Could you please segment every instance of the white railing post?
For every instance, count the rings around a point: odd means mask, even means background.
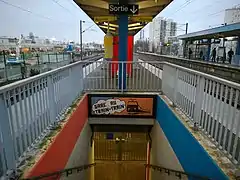
[[[175,81],[173,85],[174,89],[173,100],[173,106],[176,106],[177,102],[177,98],[178,88],[178,83],[179,79],[178,81],[179,72],[178,68],[175,68]]]
[[[169,97],[168,98],[172,101],[174,102],[172,103],[176,103],[175,99],[174,98],[175,89],[177,91],[176,87],[177,87],[175,83],[176,79],[179,76],[175,74],[178,72],[176,70],[177,68],[169,66],[168,64],[164,64],[163,66],[162,81],[162,90],[165,95]],[[177,95],[177,92],[176,93]]]
[[[52,123],[56,121],[57,114],[56,111],[56,106],[55,97],[54,88],[53,75],[49,75],[47,78],[48,93],[49,97],[49,107],[51,108],[50,113],[50,122]]]
[[[194,110],[193,120],[196,126],[197,125],[198,127],[200,119],[201,115],[202,105],[204,97],[204,90],[205,82],[205,78],[199,75],[198,75],[197,79],[196,90],[196,96]]]
[[[123,62],[119,62],[121,63],[121,76],[122,74],[121,79],[121,92],[125,91],[123,89],[124,75],[123,76],[124,70],[123,72],[124,68],[123,65],[124,67],[124,63]]]
[[[80,81],[79,84],[80,82],[79,90],[79,94],[81,94],[84,89],[84,78],[83,74],[84,76],[83,71],[83,64],[79,64],[79,68],[80,66],[79,71],[79,77]]]
[[[11,131],[10,119],[8,114],[6,100],[4,96],[4,94],[0,94],[0,113],[1,117],[0,120],[0,125],[2,134],[3,144],[3,148],[0,149],[4,152],[0,152],[1,154],[2,162],[5,162],[3,165],[4,170],[6,171],[6,169],[16,169],[16,164],[14,152],[14,143]],[[0,137],[1,139],[1,134]],[[5,158],[4,156],[5,153]],[[9,104],[11,104],[10,102]],[[5,161],[6,159],[6,162]]]
[[[166,68],[168,66],[165,64],[163,64],[162,80],[162,90],[164,94],[168,95],[167,90],[168,92],[167,87],[167,76],[168,76]]]
[[[78,82],[75,82],[74,75],[75,75],[73,71],[74,67],[70,67],[69,70],[69,75],[70,79],[69,81],[71,82],[68,82],[70,87],[67,88],[67,91],[69,91],[70,104],[73,102],[77,95],[76,90],[77,92],[77,89],[72,87],[76,87],[76,84]]]

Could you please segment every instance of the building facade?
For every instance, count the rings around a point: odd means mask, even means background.
[[[236,8],[226,9],[225,12],[224,23],[226,24],[230,24],[239,23],[240,21],[240,7],[234,7]]]
[[[161,48],[160,47],[164,45],[164,44],[168,42],[168,37],[176,36],[177,28],[177,23],[172,20],[168,19],[165,19],[161,17],[158,17],[153,19],[153,22],[150,23],[149,30],[150,52],[151,51],[155,51],[153,50],[160,51]]]

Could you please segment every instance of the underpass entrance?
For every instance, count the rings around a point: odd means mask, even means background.
[[[131,180],[136,179],[141,180],[145,180],[146,176],[145,168],[144,164],[148,163],[147,162],[147,154],[148,138],[148,134],[144,132],[94,132],[94,138],[93,136],[94,146],[94,161],[96,162],[96,166],[94,171],[95,173],[95,180]]]

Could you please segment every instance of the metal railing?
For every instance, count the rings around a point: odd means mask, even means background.
[[[225,151],[234,162],[240,162],[240,141],[239,137],[240,123],[240,114],[239,110],[240,100],[239,93],[240,89],[240,85],[229,81],[179,66],[165,62],[143,61],[136,59],[132,62],[111,62],[101,59],[97,61],[93,60],[78,62],[23,80],[0,88],[0,176],[9,169],[15,169],[19,158],[23,157],[40,138],[52,124],[61,119],[62,115],[75,99],[84,91],[111,91],[158,92],[162,92],[191,119],[193,123],[203,131],[215,142],[217,146]],[[123,83],[123,79],[118,78],[119,71],[125,71],[125,67],[127,72],[126,89],[119,88],[119,83]]]
[[[22,57],[25,61],[26,62],[24,65],[25,77],[29,77],[31,68],[32,69],[36,69],[40,71],[41,73],[44,72],[69,64],[71,60],[71,59],[70,55],[66,53],[67,54],[62,53],[62,54],[57,53],[51,54],[41,54],[27,57],[27,54]],[[8,56],[6,55],[2,55],[2,62],[1,60],[0,63],[0,82],[3,82],[11,80],[20,79],[22,78],[22,69],[21,64],[16,64],[14,65],[8,64],[3,60],[7,61]],[[5,58],[3,58],[3,56],[5,56]]]
[[[145,61],[156,61],[167,62],[181,66],[206,73],[209,74],[225,79],[239,83],[240,83],[240,67],[238,66],[222,64],[213,63],[213,62],[204,61],[188,59],[178,57],[161,55],[155,54],[153,53],[141,52],[134,55],[138,56],[141,59]]]
[[[80,56],[74,55],[74,60],[70,53],[49,53],[47,54],[41,53],[37,55],[32,55],[28,57],[26,56],[28,55],[24,55],[23,58],[25,61],[23,68],[21,64],[17,64],[13,65],[5,63],[4,62],[8,57],[6,54],[4,59],[3,55],[0,56],[0,87],[2,82],[2,84],[8,84],[8,82],[12,83],[10,82],[17,80],[26,78],[31,76],[31,69],[37,70],[41,73],[49,71],[69,64],[73,62],[73,60],[76,61],[80,60]],[[96,56],[100,53],[94,52],[90,53],[83,55],[83,60],[85,60],[91,57]]]
[[[84,78],[84,91],[120,91],[149,92],[157,92],[161,91],[161,84],[162,70],[158,68],[163,66],[163,62],[151,62],[151,64],[147,62],[142,61],[124,62],[118,63],[120,62],[108,61],[97,61],[92,63],[84,70],[84,74],[89,75]],[[126,72],[126,89],[123,89],[122,85],[120,89],[118,84],[123,84],[123,75],[121,79],[119,77],[119,71]],[[89,74],[92,68],[95,68],[95,71]]]
[[[239,133],[240,129],[240,98],[239,94],[240,88],[240,84],[232,82],[203,73],[172,64],[165,63],[163,67],[163,81],[162,85],[164,94],[178,107],[191,119],[195,126],[202,130],[215,144],[220,149],[221,149],[236,163],[240,162],[240,137]]]
[[[1,87],[0,88],[0,112],[1,116],[0,121],[0,178],[7,170],[16,169],[17,164],[19,164],[19,160],[24,158],[28,153],[39,141],[45,134],[57,121],[61,120],[62,116],[65,111],[72,103],[83,91],[83,80],[86,75],[85,69],[90,65],[85,65],[89,62],[78,62],[38,75]],[[87,72],[90,73],[94,71],[94,67]]]
[[[175,170],[160,166],[156,165],[149,164],[145,164],[145,167],[150,169],[151,171],[151,175],[152,179],[161,179],[161,176],[164,180],[166,175],[171,179],[173,179],[169,177],[175,177],[179,179],[189,179],[187,178],[202,180],[210,180],[210,178],[201,176],[181,171],[179,171]]]
[[[85,174],[82,174],[87,170],[97,165],[95,164],[97,163],[91,163],[93,164],[89,164],[76,167],[72,168],[70,168],[54,172],[50,173],[44,174],[40,176],[33,177],[24,179],[22,180],[39,180],[48,178],[59,179],[61,176],[61,178],[66,177],[70,177],[68,176],[72,177],[70,176],[77,173],[83,173],[79,176],[83,176],[81,177],[77,177],[80,178],[84,178]]]

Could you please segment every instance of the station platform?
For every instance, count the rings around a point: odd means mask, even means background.
[[[237,83],[240,83],[240,67],[235,65],[223,64],[210,62],[208,61],[192,60],[178,57],[162,55],[157,54],[153,53],[143,52],[139,52],[134,54],[141,60],[152,61],[157,61],[164,62],[164,61],[179,65],[188,68],[219,77],[220,77],[227,80],[233,81]]]

